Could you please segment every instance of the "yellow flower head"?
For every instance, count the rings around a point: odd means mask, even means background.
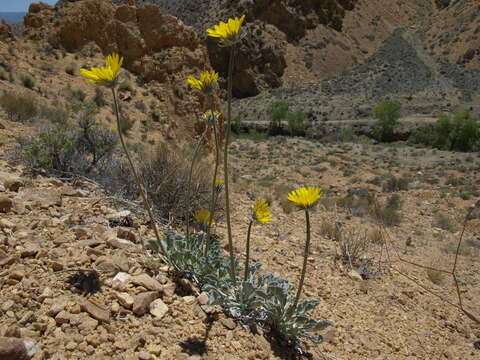
[[[196,220],[201,224],[204,225],[209,225],[211,220],[213,225],[215,224],[215,222],[212,218],[212,221],[211,219],[211,215],[209,211],[205,209],[200,209],[202,210],[197,211],[195,215]]]
[[[252,212],[253,219],[261,223],[269,223],[272,217],[270,213],[270,209],[269,205],[266,200],[261,199],[256,201],[253,208],[253,214]]]
[[[206,30],[208,36],[212,37],[217,38],[226,46],[232,45],[242,39],[241,28],[242,24],[245,18],[245,14],[244,16],[233,18],[229,18],[227,22],[228,23],[222,22],[218,24],[214,25],[214,27]]]
[[[214,71],[205,71],[200,74],[200,78],[198,79],[193,76],[188,76],[187,82],[194,88],[205,93],[210,93],[214,88],[217,83],[218,77],[218,73]]]
[[[202,114],[202,118],[207,124],[211,125],[221,117],[221,113],[217,111],[211,112],[213,111],[209,110]]]
[[[112,55],[107,56],[105,66],[103,67],[94,67],[89,70],[84,68],[80,69],[81,75],[89,79],[89,82],[110,87],[115,85],[117,79],[124,59],[115,53],[110,54]]]
[[[316,187],[301,187],[300,189],[294,190],[288,194],[288,200],[292,201],[298,206],[305,209],[311,208],[318,200],[321,196],[321,192],[320,188]]]

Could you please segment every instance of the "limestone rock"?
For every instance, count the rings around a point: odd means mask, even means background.
[[[131,280],[134,284],[145,287],[146,289],[154,291],[163,291],[163,287],[162,286],[159,282],[148,275],[146,274],[139,274],[141,275],[134,276]]]
[[[109,323],[110,321],[110,311],[99,305],[88,300],[85,300],[85,301],[81,303],[81,309],[89,314],[95,319],[102,322]]]
[[[150,303],[149,308],[150,313],[156,317],[157,319],[161,319],[162,318],[166,315],[169,309],[167,305],[160,299],[157,299]]]
[[[155,291],[150,291],[152,292],[147,292],[141,293],[135,296],[134,299],[133,310],[134,314],[141,316],[142,315],[146,313],[149,309],[150,304],[156,299],[159,297],[159,293]]]

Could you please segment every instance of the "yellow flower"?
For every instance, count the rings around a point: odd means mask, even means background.
[[[193,76],[189,76],[187,80],[188,83],[194,88],[200,91],[207,93],[211,92],[216,84],[217,84],[218,76],[219,76],[217,72],[213,71],[205,71],[200,74],[200,78],[198,79]]]
[[[210,109],[202,114],[202,119],[210,125],[214,123],[213,122],[218,120],[221,116],[221,113],[217,111],[214,111],[212,116],[212,112]]]
[[[200,209],[202,210],[197,211],[195,215],[196,220],[200,223],[206,225],[210,224],[211,219],[211,215],[209,211],[205,209]],[[215,223],[214,219],[213,221],[212,219],[212,225],[216,224]]]
[[[253,214],[252,212],[253,219],[261,223],[267,223],[271,220],[272,216],[271,217],[269,205],[265,200],[261,199],[256,201],[253,208]]]
[[[81,75],[89,79],[89,82],[101,85],[110,86],[116,85],[115,84],[124,59],[115,53],[110,54],[106,59],[105,67],[94,67],[89,70],[84,68],[80,69]]]
[[[227,22],[221,22],[212,28],[206,30],[208,36],[212,37],[217,38],[223,43],[228,46],[233,44],[242,38],[240,32],[242,24],[245,18],[245,14],[244,16],[233,18],[229,18]]]
[[[301,187],[301,188],[293,191],[288,194],[288,200],[293,202],[299,207],[307,209],[313,206],[318,200],[321,196],[321,192],[320,188],[316,187]]]

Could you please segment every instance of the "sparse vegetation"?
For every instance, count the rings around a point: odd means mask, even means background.
[[[9,119],[13,121],[25,122],[33,120],[38,114],[38,109],[36,103],[31,96],[27,95],[21,95],[10,92],[4,92],[0,99],[0,104],[7,114]]]
[[[25,87],[31,89],[35,86],[35,82],[32,76],[28,74],[22,73],[19,75],[21,83]]]

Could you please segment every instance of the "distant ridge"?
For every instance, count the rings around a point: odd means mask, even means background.
[[[7,23],[12,24],[23,22],[23,19],[26,14],[26,12],[0,12],[0,20],[5,20]]]

